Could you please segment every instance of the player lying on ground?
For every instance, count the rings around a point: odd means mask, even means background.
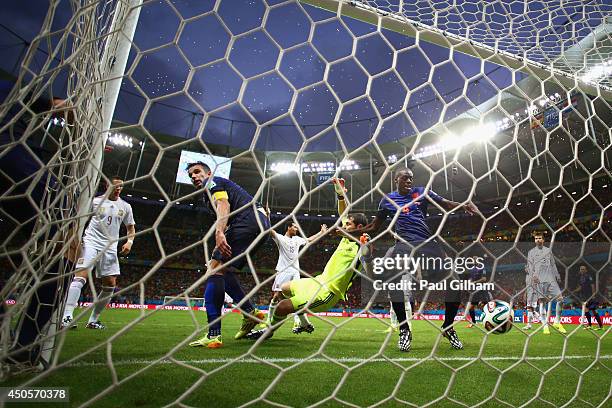
[[[544,246],[545,241],[543,233],[536,231],[533,235],[536,246],[528,252],[528,260],[527,264],[535,286],[536,292],[538,298],[543,326],[543,333],[547,335],[550,334],[548,323],[550,316],[551,302],[556,299],[556,312],[553,326],[561,333],[567,332],[560,322],[561,310],[563,299],[562,293],[558,284],[561,280],[551,249]]]
[[[354,238],[345,236],[341,240],[338,246],[327,263],[322,274],[312,278],[303,278],[286,282],[280,287],[285,299],[279,302],[272,315],[271,326],[264,329],[255,330],[248,334],[247,338],[255,340],[263,336],[267,338],[271,337],[291,313],[312,312],[323,312],[332,308],[339,300],[346,300],[346,293],[350,287],[360,265],[361,245]],[[364,213],[350,213],[347,217],[344,213],[347,207],[346,198],[346,190],[343,186],[345,180],[333,178],[333,182],[338,196],[338,214],[342,217],[342,225],[341,232],[348,232],[366,225],[367,219]],[[364,245],[369,237],[365,236],[360,241]]]
[[[584,329],[592,329],[591,314],[592,313],[598,325],[594,330],[599,330],[603,329],[603,323],[597,311],[598,306],[596,286],[591,275],[590,276],[586,265],[580,265],[579,272],[579,286],[573,291],[578,293],[578,297],[581,302],[583,302],[582,309],[582,315],[587,319],[584,325]]]
[[[76,325],[72,323],[74,310],[80,297],[81,291],[91,273],[94,268],[97,277],[102,279],[102,289],[94,306],[86,327],[92,329],[102,329],[106,327],[99,321],[99,316],[109,302],[115,290],[117,277],[120,273],[120,269],[116,244],[119,239],[120,227],[122,223],[126,225],[128,241],[122,246],[121,254],[126,255],[130,252],[135,238],[135,224],[131,205],[120,198],[124,183],[120,177],[116,176],[111,178],[113,187],[108,197],[102,196],[94,198],[92,211],[94,214],[91,218],[84,234],[81,254],[76,264],[77,271],[69,288],[62,323],[63,327],[71,326],[76,329]]]
[[[268,323],[271,324],[271,319],[274,313],[274,310],[282,297],[281,292],[281,287],[284,283],[299,279],[300,275],[299,255],[300,247],[316,240],[327,232],[327,227],[324,223],[319,232],[307,238],[299,236],[299,228],[296,223],[290,222],[287,227],[284,236],[271,229],[270,234],[278,248],[279,256],[276,267],[276,276],[272,288],[272,297],[269,308],[268,319]],[[292,330],[294,334],[299,334],[303,332],[312,333],[315,327],[309,322],[305,313],[298,313],[294,315],[294,326]]]
[[[257,325],[265,319],[265,315],[254,307],[253,303],[246,297],[234,273],[242,269],[247,263],[246,251],[255,242],[257,243],[248,251],[252,257],[266,241],[269,235],[262,233],[270,228],[270,222],[261,204],[254,201],[253,197],[238,185],[230,180],[213,175],[209,166],[202,162],[196,162],[186,165],[189,176],[195,188],[203,190],[203,201],[205,209],[212,217],[216,215],[215,232],[215,246],[206,272],[208,276],[204,296],[208,322],[208,335],[188,344],[193,347],[218,348],[222,346],[221,327],[221,319],[225,293],[227,292],[242,312],[242,324],[234,339],[241,339]]]
[[[412,186],[414,175],[412,170],[406,168],[398,170],[395,176],[396,190],[383,197],[379,204],[378,213],[370,224],[353,232],[354,236],[363,233],[372,234],[380,230],[388,215],[394,220],[392,225],[395,235],[401,238],[385,253],[385,258],[393,258],[406,255],[416,257],[446,259],[446,254],[436,240],[432,239],[432,234],[426,222],[429,202],[433,201],[447,210],[462,208],[470,215],[476,214],[478,210],[474,204],[470,203],[463,204],[445,199],[432,191],[425,188]],[[452,326],[460,304],[461,299],[459,291],[448,290],[445,294],[445,318],[442,326],[443,334],[449,341],[452,347],[461,350],[463,346]],[[392,294],[392,305],[400,324],[398,347],[401,351],[410,351],[412,336],[406,316],[403,294]],[[423,278],[433,283],[449,279],[454,271],[446,271],[434,268],[422,271]],[[386,274],[398,276],[400,271],[389,270]]]

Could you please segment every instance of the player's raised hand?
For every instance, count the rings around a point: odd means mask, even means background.
[[[125,255],[129,254],[131,250],[132,245],[133,244],[129,241],[122,246],[120,253],[121,255]]]
[[[227,258],[231,257],[232,251],[231,253],[231,248],[227,242],[225,234],[222,232],[217,232],[215,236],[216,242],[216,248],[220,251],[223,256],[223,257]]]
[[[333,185],[334,183],[334,188],[337,195],[340,196],[344,196],[344,194],[348,191],[346,187],[345,186],[345,180],[342,178],[338,178],[334,177],[330,179]]]
[[[328,226],[326,224],[322,224],[321,227],[321,233],[324,234],[328,231]]]

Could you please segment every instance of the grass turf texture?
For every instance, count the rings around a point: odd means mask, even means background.
[[[223,348],[215,350],[199,348],[179,347],[171,360],[151,364],[190,336],[196,327],[191,313],[181,311],[144,311],[148,317],[122,333],[121,329],[141,315],[142,311],[124,310],[106,310],[102,317],[108,329],[103,331],[86,330],[82,319],[78,329],[67,332],[59,362],[64,362],[84,352],[90,352],[32,385],[42,387],[69,386],[71,405],[81,405],[110,387],[110,392],[90,405],[100,407],[135,406],[160,406],[172,403],[196,383],[193,392],[181,401],[189,406],[235,407],[255,400],[254,407],[273,406],[268,402],[300,407],[322,402],[323,407],[347,406],[344,402],[361,406],[376,404],[385,407],[400,406],[404,402],[421,405],[433,402],[435,406],[452,407],[483,402],[485,407],[498,407],[504,402],[513,406],[525,404],[535,407],[566,404],[573,399],[572,407],[598,405],[609,406],[612,374],[612,344],[610,331],[591,332],[575,326],[566,326],[570,333],[564,336],[553,330],[550,336],[535,331],[530,338],[515,328],[509,334],[485,336],[479,328],[466,329],[464,321],[457,324],[457,331],[465,346],[463,351],[452,350],[447,340],[439,337],[439,322],[413,322],[414,340],[409,354],[397,351],[397,333],[388,335],[382,331],[387,327],[377,319],[310,318],[317,330],[312,334],[292,335],[290,321],[279,329],[273,338],[254,347],[254,342],[232,339],[240,324],[239,314],[230,314],[223,318]],[[21,384],[31,377],[23,375],[1,383],[3,387]],[[205,320],[205,312],[194,313],[201,325]],[[519,362],[524,352],[529,360]],[[35,406],[53,406],[39,403]]]

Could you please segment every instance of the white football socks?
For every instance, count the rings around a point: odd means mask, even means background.
[[[115,287],[105,287],[103,286],[98,298],[98,302],[94,306],[92,313],[89,319],[89,323],[93,323],[98,321],[101,313],[109,303],[113,294],[114,294]]]
[[[73,313],[78,301],[80,297],[81,291],[86,282],[86,279],[81,277],[75,277],[71,283],[68,293],[65,307],[63,316],[73,318]]]
[[[277,298],[273,298],[270,303],[268,311],[268,317],[267,321],[271,326],[272,321],[272,317],[274,313],[276,306],[278,303],[279,302],[275,299]]]
[[[546,326],[548,325],[548,320],[549,316],[548,312],[549,308],[547,306],[551,305],[544,302],[540,302],[539,304],[540,310],[540,319],[543,325]]]

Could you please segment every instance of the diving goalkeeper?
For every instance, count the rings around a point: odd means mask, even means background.
[[[284,299],[278,303],[270,319],[271,327],[251,331],[245,338],[256,340],[263,336],[267,338],[272,337],[274,332],[290,314],[306,310],[310,312],[321,312],[329,310],[339,301],[346,299],[346,293],[350,287],[360,265],[361,257],[367,249],[365,245],[369,238],[366,234],[362,235],[359,242],[345,233],[364,226],[368,223],[365,214],[359,213],[344,214],[347,206],[346,199],[346,190],[343,179],[332,178],[332,182],[338,197],[338,212],[342,220],[342,227],[339,232],[344,235],[335,251],[325,266],[323,273],[313,278],[303,278],[286,282],[280,286]]]

